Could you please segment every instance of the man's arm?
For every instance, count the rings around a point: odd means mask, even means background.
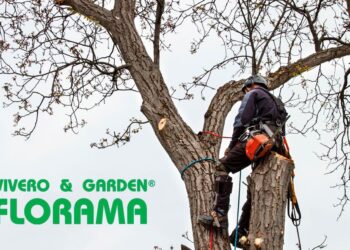
[[[255,93],[256,92],[252,91],[246,94],[243,99],[241,105],[239,109],[239,112],[235,118],[234,126],[234,130],[233,132],[231,141],[228,147],[228,149],[232,149],[237,142],[238,142],[238,138],[244,133],[245,128],[251,121],[254,117],[256,112],[255,101]]]
[[[245,128],[243,126],[241,127],[235,127],[233,133],[230,144],[229,144],[228,148],[231,149],[233,148],[238,141],[238,137],[239,138],[241,134],[243,134]]]
[[[257,92],[253,90],[252,90],[245,95],[242,101],[241,107],[240,108],[241,118],[241,122],[243,126],[247,127],[251,122],[256,115],[256,100]]]

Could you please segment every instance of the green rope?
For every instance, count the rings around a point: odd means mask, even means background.
[[[206,157],[204,158],[200,158],[202,159],[195,160],[191,162],[187,165],[180,171],[181,177],[183,179],[185,171],[189,169],[189,168],[197,163],[204,161],[211,161],[215,162],[215,159],[214,159],[210,157]]]

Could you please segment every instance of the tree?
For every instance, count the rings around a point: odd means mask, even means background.
[[[79,111],[92,109],[119,91],[139,92],[143,100],[141,110],[145,117],[145,121],[133,118],[130,124],[123,133],[107,132],[108,137],[92,145],[101,148],[127,142],[132,134],[144,123],[150,123],[158,139],[179,171],[192,161],[206,157],[218,159],[221,139],[195,133],[182,118],[175,105],[175,99],[191,99],[195,88],[205,90],[214,88],[209,84],[212,73],[225,67],[234,69],[234,80],[219,85],[204,116],[203,130],[222,134],[226,117],[234,104],[242,98],[241,85],[247,75],[260,73],[268,78],[270,89],[302,89],[304,94],[289,93],[289,104],[308,114],[308,119],[302,126],[290,125],[292,131],[300,133],[317,132],[322,129],[333,132],[334,140],[326,145],[325,154],[319,157],[328,159],[333,166],[333,170],[341,173],[340,184],[344,191],[339,204],[343,208],[349,200],[346,187],[349,180],[349,128],[350,116],[347,107],[349,103],[348,69],[346,56],[350,54],[348,31],[349,27],[350,2],[329,0],[301,1],[288,0],[270,1],[239,0],[234,2],[209,0],[187,1],[142,0],[90,1],[85,0],[27,1],[1,0],[0,45],[0,72],[7,80],[3,87],[8,100],[5,106],[18,105],[19,110],[14,116],[15,125],[21,122],[24,126],[16,130],[14,134],[30,138],[43,112],[52,115],[59,106],[70,110],[69,120],[64,130],[76,132],[78,128],[85,125],[86,121],[79,118]],[[167,36],[180,30],[183,25],[194,25],[198,32],[194,35],[190,53],[196,54],[212,36],[220,39],[224,58],[219,62],[214,62],[211,67],[195,77],[192,81],[181,85],[185,95],[178,97],[175,89],[170,90],[163,77],[160,61],[160,51],[171,48]],[[209,238],[207,230],[196,224],[198,216],[210,210],[213,197],[213,166],[211,162],[203,161],[187,170],[183,178],[188,193],[196,249],[206,249]],[[230,245],[215,233],[215,249],[228,249]],[[319,120],[322,112],[327,114],[327,124],[323,127]],[[159,129],[160,120],[165,125],[163,129]]]

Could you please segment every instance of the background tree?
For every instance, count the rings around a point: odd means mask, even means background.
[[[59,106],[70,110],[65,130],[75,132],[87,122],[78,115],[83,110],[89,110],[97,106],[119,91],[137,92],[143,99],[141,110],[145,119],[134,119],[123,133],[107,131],[107,137],[91,146],[102,148],[127,142],[133,132],[137,132],[141,125],[149,122],[160,142],[180,172],[190,161],[208,156],[218,159],[221,140],[205,136],[198,136],[185,122],[176,109],[175,100],[190,99],[198,87],[203,96],[211,90],[217,89],[204,116],[203,129],[222,134],[226,117],[231,108],[242,97],[241,84],[248,75],[259,73],[269,78],[271,89],[279,88],[288,98],[289,106],[298,108],[309,117],[303,125],[290,123],[291,132],[303,133],[314,132],[321,135],[320,129],[332,133],[334,140],[325,143],[326,151],[319,157],[329,160],[333,171],[340,174],[340,185],[343,189],[343,194],[338,203],[343,208],[349,200],[347,193],[347,185],[350,179],[349,164],[349,95],[348,76],[350,72],[346,56],[350,54],[348,31],[349,27],[350,2],[325,0],[311,1],[254,1],[250,0],[228,1],[155,1],[149,0],[139,1],[127,0],[105,1],[69,0],[43,1],[20,1],[2,0],[0,11],[0,57],[1,73],[5,80],[3,88],[8,101],[5,105],[19,107],[14,116],[14,124],[24,124],[15,131],[16,135],[30,137],[43,113],[52,115]],[[179,88],[172,87],[164,81],[160,61],[160,50],[171,49],[171,41],[166,39],[169,34],[181,31],[181,26],[194,25],[198,32],[193,37],[190,52],[195,54],[213,37],[219,38],[218,51],[223,54],[223,58]],[[209,210],[212,202],[213,169],[210,162],[201,162],[186,172],[184,178],[190,204],[195,246],[199,249],[207,248],[208,232],[196,224],[197,216]],[[225,83],[211,84],[210,77],[219,69],[232,68],[233,80]],[[220,239],[220,235],[215,235],[215,249],[229,249],[228,243]],[[162,118],[168,119],[165,128],[160,131],[157,126]],[[327,124],[320,123],[320,114],[326,114]]]

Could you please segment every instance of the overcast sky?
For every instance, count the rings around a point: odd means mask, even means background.
[[[59,112],[53,117],[43,116],[34,134],[29,141],[10,135],[14,131],[12,120],[15,109],[1,109],[0,116],[0,154],[1,178],[38,179],[45,178],[51,182],[52,188],[46,193],[0,193],[0,197],[18,198],[20,212],[28,200],[39,197],[52,201],[62,197],[67,197],[73,202],[80,198],[87,197],[96,201],[102,197],[111,200],[115,197],[121,197],[125,202],[135,197],[143,198],[148,204],[148,225],[53,225],[49,222],[43,225],[14,225],[5,217],[0,218],[1,249],[10,250],[107,250],[124,249],[129,250],[152,249],[156,245],[168,250],[173,245],[177,250],[182,243],[191,247],[191,243],[183,238],[182,234],[191,230],[188,201],[183,183],[178,172],[157,140],[149,125],[145,125],[140,133],[133,137],[127,145],[119,148],[114,147],[103,150],[91,149],[89,145],[104,136],[104,131],[109,128],[121,131],[128,123],[128,119],[134,117],[143,118],[139,111],[141,100],[137,94],[121,93],[110,98],[107,103],[83,115],[88,122],[87,126],[81,130],[79,134],[64,133],[63,128],[66,123],[65,112]],[[289,134],[288,138],[292,154],[296,163],[296,188],[303,216],[300,228],[303,249],[310,249],[320,243],[327,234],[327,249],[349,250],[346,242],[350,223],[350,214],[347,210],[337,222],[339,209],[332,207],[337,201],[338,190],[329,188],[337,182],[338,175],[325,175],[327,163],[319,161],[314,152],[320,152],[322,148],[316,138]],[[171,85],[176,86],[182,82],[190,80],[194,73],[199,73],[202,68],[221,56],[217,54],[215,41],[206,45],[202,51],[193,56],[189,54],[190,40],[186,39],[186,34],[178,34],[172,37],[172,53],[163,53],[161,60],[165,79]],[[107,179],[126,178],[143,178],[156,180],[156,186],[145,193],[123,193],[119,194],[107,193],[85,193],[78,187],[85,178],[102,178]],[[202,127],[204,113],[214,92],[207,91],[207,101],[201,100],[198,95],[193,101],[177,103],[179,111],[196,132]],[[297,238],[295,229],[287,217],[286,225],[285,250],[296,249]],[[230,231],[234,226],[236,221],[238,174],[234,179],[234,188],[231,196]],[[75,190],[69,194],[58,191],[59,181],[64,178],[72,180]],[[211,82],[223,83],[235,77],[227,70],[212,77]],[[233,122],[238,106],[236,105],[229,115],[225,125],[225,135],[231,135]],[[290,122],[303,121],[304,117],[296,111],[290,111],[292,115]],[[243,181],[250,171],[248,167],[243,173]],[[223,151],[230,141],[225,140],[222,146]],[[241,205],[244,200],[245,190],[241,199]],[[3,94],[0,100],[4,101]]]

